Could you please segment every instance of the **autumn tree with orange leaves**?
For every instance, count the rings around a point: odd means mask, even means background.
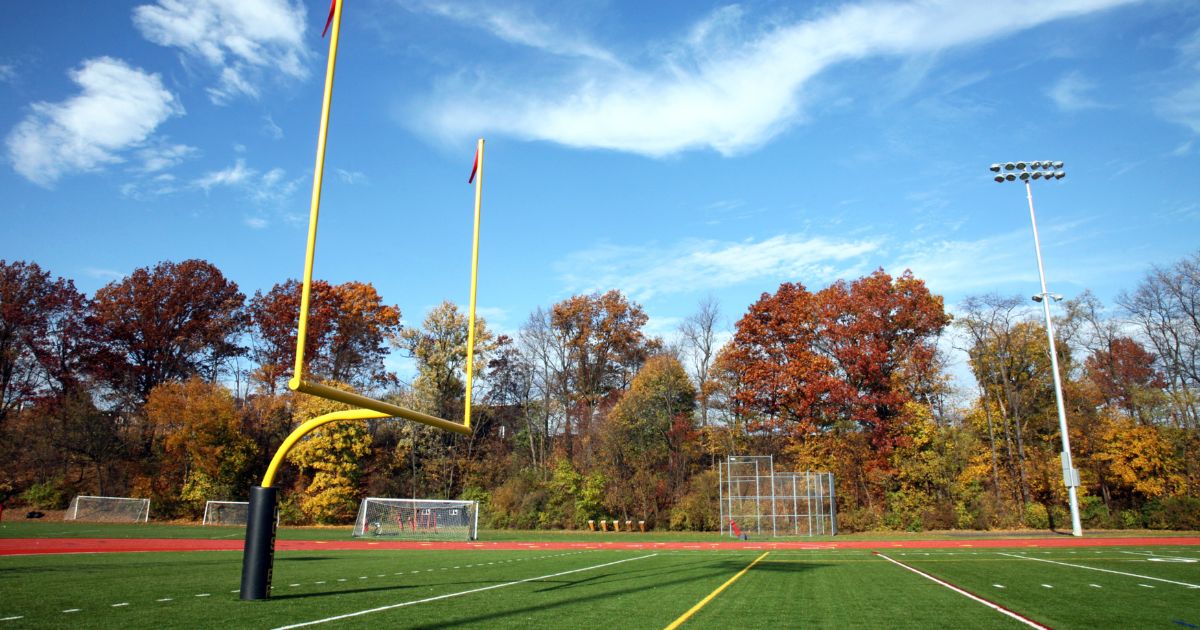
[[[619,291],[613,290],[602,294],[578,295],[554,305],[551,310],[550,322],[556,338],[562,343],[567,358],[565,369],[572,405],[565,428],[565,449],[568,456],[574,456],[575,438],[580,440],[582,462],[589,466],[594,449],[592,432],[597,410],[610,394],[626,390],[634,375],[652,351],[661,345],[660,341],[648,339],[641,330],[649,319],[641,306],[628,300]]]
[[[387,372],[383,362],[388,353],[389,341],[396,339],[400,332],[400,308],[385,304],[372,284],[350,281],[336,286],[318,279],[312,283],[305,355],[305,369],[316,378],[347,383],[359,388],[383,386],[393,383],[394,377]],[[293,374],[302,286],[296,279],[274,285],[269,292],[256,292],[247,309],[253,324],[252,355],[259,366],[253,377],[269,395],[278,391]]]
[[[940,299],[907,271],[896,279],[880,270],[851,282],[839,281],[814,294],[798,283],[784,283],[775,294],[764,294],[737,324],[735,335],[723,356],[724,367],[737,376],[741,387],[733,399],[742,411],[755,414],[751,427],[785,438],[800,439],[819,433],[859,433],[869,446],[871,462],[864,462],[863,475],[873,467],[884,466],[900,435],[896,425],[907,402],[926,400],[932,393],[930,383],[936,382],[936,341],[950,320]],[[856,484],[865,493],[867,484]]]

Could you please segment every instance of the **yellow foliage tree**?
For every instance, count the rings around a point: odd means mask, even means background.
[[[299,509],[316,523],[331,524],[346,522],[354,516],[359,498],[359,481],[362,475],[362,464],[371,455],[371,439],[364,421],[338,421],[320,427],[298,443],[288,454],[288,460],[302,469],[305,478],[311,473],[311,480],[304,489]],[[310,396],[297,397],[294,410],[294,419],[299,423],[328,413],[349,409],[348,405]]]
[[[161,442],[166,464],[159,474],[160,482],[181,483],[180,499],[193,503],[192,507],[202,506],[205,500],[225,500],[233,498],[248,485],[247,476],[254,461],[255,443],[241,431],[239,415],[232,395],[225,387],[194,377],[185,382],[165,382],[151,390],[145,409],[147,419]]]
[[[1113,416],[1102,419],[1101,447],[1092,457],[1103,463],[1107,477],[1114,487],[1139,494],[1146,498],[1160,497],[1180,490],[1185,483],[1180,464],[1175,458],[1171,445],[1158,427],[1140,425],[1125,416]]]

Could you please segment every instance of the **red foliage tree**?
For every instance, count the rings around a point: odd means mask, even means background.
[[[28,404],[40,396],[56,396],[77,387],[90,356],[86,314],[88,303],[85,297],[76,290],[72,281],[59,278],[54,280],[36,264],[17,261],[10,263],[0,259],[0,428],[11,412]]]
[[[1097,350],[1085,360],[1085,371],[1087,376],[1097,388],[1107,403],[1117,405],[1132,417],[1145,421],[1148,416],[1143,411],[1144,393],[1165,388],[1166,382],[1163,376],[1155,367],[1156,355],[1148,351],[1138,342],[1127,337],[1117,337],[1110,342],[1107,349]]]
[[[736,333],[723,359],[726,367],[739,376],[743,385],[734,398],[743,409],[759,414],[760,425],[796,436],[840,426],[854,426],[867,433],[876,449],[887,450],[896,432],[891,429],[906,403],[915,398],[935,367],[936,340],[949,321],[940,297],[934,295],[908,271],[895,279],[880,270],[850,283],[839,281],[814,295],[797,283],[784,283],[774,295],[764,294],[738,323]]]
[[[131,403],[144,403],[156,385],[171,380],[183,380],[200,374],[213,381],[223,369],[225,361],[244,352],[235,342],[245,327],[244,297],[235,283],[226,279],[217,267],[203,260],[187,260],[179,263],[162,262],[151,268],[139,268],[129,275],[98,290],[93,301],[93,312],[102,347],[99,376],[118,396]]]
[[[388,351],[387,341],[396,337],[400,330],[400,311],[398,307],[385,305],[372,284],[353,282],[335,285],[317,279],[312,285],[305,354],[305,368],[318,377],[363,386],[383,384],[391,380],[382,362]],[[259,366],[258,379],[270,393],[274,393],[280,384],[287,381],[293,374],[302,284],[294,279],[273,286],[267,293],[256,292],[248,308],[253,325],[253,354]]]

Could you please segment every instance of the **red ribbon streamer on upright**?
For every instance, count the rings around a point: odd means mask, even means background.
[[[479,164],[479,152],[477,147],[473,164],[470,176],[467,183],[472,183],[475,176],[477,172]]]
[[[326,23],[322,33],[322,38],[324,38],[333,20],[336,6],[337,0],[331,0],[331,3]]]

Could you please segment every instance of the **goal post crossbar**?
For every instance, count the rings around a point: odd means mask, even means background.
[[[64,520],[81,520],[80,508],[80,504],[87,504],[91,509],[90,513],[85,507],[82,520],[108,520],[142,522],[148,522],[150,503],[150,498],[117,497],[82,495],[77,495],[72,501],[67,511],[64,515]],[[107,510],[104,505],[110,506]]]

